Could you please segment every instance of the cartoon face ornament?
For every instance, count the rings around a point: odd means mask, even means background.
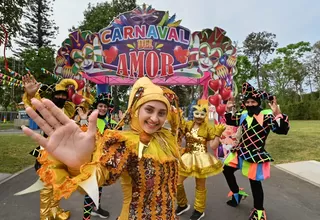
[[[77,69],[85,70],[89,70],[93,68],[94,58],[94,50],[92,45],[88,44],[87,44],[81,49],[83,50],[76,49],[72,50],[71,55],[71,56],[75,62],[75,67],[76,65]]]
[[[209,44],[208,43],[205,43],[201,44],[199,52],[199,66],[200,70],[204,72],[207,71],[211,70],[217,66],[218,65],[219,57],[221,56],[221,52],[223,52],[218,48],[211,48]]]

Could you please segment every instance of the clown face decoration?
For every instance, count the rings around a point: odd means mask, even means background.
[[[83,50],[76,49],[72,50],[71,55],[75,63],[74,65],[75,65],[77,69],[81,69],[87,71],[92,69],[93,68],[94,58],[94,52],[93,45],[87,44],[81,49]]]

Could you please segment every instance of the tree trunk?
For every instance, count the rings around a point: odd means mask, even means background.
[[[120,102],[118,94],[118,90],[117,86],[113,86],[111,87],[112,89],[112,94],[113,100],[115,107],[114,112],[116,112],[116,114],[119,110],[120,104]]]
[[[312,88],[312,84],[311,77],[312,76],[308,75],[309,80],[310,92],[312,93],[313,92]]]
[[[194,93],[195,88],[194,87],[196,86],[191,86],[191,101],[194,100],[194,95],[195,91]]]

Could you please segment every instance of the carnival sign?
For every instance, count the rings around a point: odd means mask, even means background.
[[[235,73],[236,55],[235,57],[236,50],[231,41],[225,34],[227,33],[221,28],[207,29],[191,33],[189,29],[180,25],[181,20],[176,21],[176,15],[170,16],[168,12],[155,10],[150,6],[143,5],[143,7],[138,7],[132,11],[121,14],[112,21],[111,24],[97,33],[93,33],[79,30],[69,34],[69,37],[63,42],[56,58],[56,64],[55,73],[59,75],[70,76],[83,71],[91,77],[102,76],[100,75],[118,76],[126,78],[139,78],[145,76],[152,78],[166,78],[172,76],[184,76],[188,77],[201,78],[208,74],[214,78],[223,78],[230,85],[232,73]]]

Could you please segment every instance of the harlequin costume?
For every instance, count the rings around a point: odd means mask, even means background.
[[[67,86],[72,85],[77,89],[78,85],[75,80],[69,79],[62,79],[58,84],[46,85],[42,85],[35,95],[35,99],[36,98],[40,100],[43,97],[47,97],[51,99],[57,106],[63,110],[66,115],[70,118],[72,118],[75,112],[75,104],[69,101],[68,101],[53,97],[57,94],[64,93],[67,97]],[[44,187],[40,192],[40,220],[53,220],[51,219],[59,220],[64,220],[70,218],[70,211],[65,211],[59,207],[60,200],[55,200],[53,197],[53,191],[52,187]],[[41,166],[38,160],[39,160],[43,151],[42,147],[38,146],[37,148],[33,150],[30,154],[36,157],[35,168],[37,172]],[[25,92],[23,96],[23,101],[26,106],[32,106],[31,101],[31,97]],[[42,134],[46,137],[48,135]]]
[[[131,130],[125,131],[106,130],[103,136],[96,135],[96,147],[93,153],[91,162],[82,165],[80,171],[73,171],[66,168],[65,165],[51,156],[46,157],[42,156],[42,165],[39,172],[42,181],[53,187],[55,199],[59,199],[63,197],[67,198],[75,191],[80,188],[84,189],[97,204],[98,202],[97,193],[90,192],[98,192],[98,186],[113,184],[122,174],[128,173],[132,182],[124,186],[129,188],[132,193],[128,209],[130,210],[119,217],[120,220],[127,219],[138,219],[149,220],[159,218],[169,220],[174,220],[178,219],[175,213],[175,208],[178,172],[178,166],[181,161],[176,139],[168,129],[162,128],[152,134],[145,133],[140,126],[138,116],[139,108],[144,104],[150,101],[159,101],[164,103],[168,110],[170,109],[170,103],[166,97],[165,91],[151,82],[148,78],[144,77],[136,81],[133,87],[130,95],[128,109],[123,120],[129,122]]]
[[[213,126],[208,123],[208,106],[206,100],[199,100],[198,105],[193,106],[193,111],[194,119],[199,118],[203,119],[203,122],[197,127],[195,127],[195,120],[183,123],[182,128],[182,132],[186,139],[186,146],[182,155],[181,158],[185,167],[179,167],[179,175],[183,178],[192,176],[198,179],[203,179],[221,173],[223,169],[223,163],[207,151],[207,142],[216,138],[214,137],[220,137],[225,128],[222,124]],[[197,179],[196,183],[194,211],[190,219],[194,220],[201,219],[204,215],[206,203],[206,196],[207,190],[199,186]],[[185,191],[183,184],[178,183],[178,187],[177,202],[178,206],[176,211],[178,215],[180,215],[189,209],[190,205],[188,203]]]
[[[105,104],[108,108],[108,112],[104,115],[98,115],[97,124],[98,131],[102,136],[106,129],[113,129],[117,124],[118,123],[111,119],[111,114],[114,108],[113,100],[110,93],[100,93],[94,103],[92,108],[97,109],[98,104],[101,103]],[[108,218],[110,214],[109,213],[108,211],[104,210],[100,207],[96,210],[94,206],[94,202],[92,199],[89,195],[85,195],[84,202],[84,207],[83,220],[89,220],[91,219],[91,215],[94,216],[98,216],[102,218]],[[102,192],[102,187],[99,187],[99,204],[100,204]]]
[[[240,169],[243,175],[249,178],[254,201],[254,208],[249,218],[251,220],[267,220],[263,204],[264,195],[261,182],[262,181],[270,177],[270,162],[273,160],[270,154],[266,151],[265,146],[266,140],[270,131],[279,134],[287,134],[289,130],[289,125],[288,116],[284,114],[274,115],[271,109],[261,109],[260,106],[262,100],[267,100],[271,101],[275,98],[273,96],[263,91],[256,90],[248,83],[244,83],[242,87],[242,92],[245,100],[252,99],[258,102],[258,106],[246,106],[246,110],[239,112],[225,114],[226,122],[228,125],[239,126],[242,130],[240,139],[238,144],[232,148],[230,153],[225,160],[224,173],[227,182],[231,190],[229,194],[232,198],[226,203],[229,205],[235,207],[240,203],[243,196],[248,196],[245,192],[239,189],[234,174],[236,170]]]

